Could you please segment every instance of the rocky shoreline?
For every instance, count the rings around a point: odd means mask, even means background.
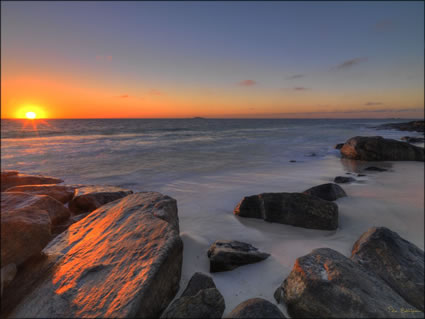
[[[2,171],[1,177],[2,318],[34,317],[69,317],[222,318],[225,308],[225,299],[207,274],[195,273],[180,296],[175,298],[180,286],[183,257],[183,243],[180,237],[177,201],[169,196],[154,192],[138,192],[113,186],[95,185],[67,185],[59,178],[21,174],[16,171]],[[424,252],[386,227],[371,227],[353,245],[351,257],[346,257],[330,248],[321,248],[297,259],[290,274],[277,289],[274,295],[277,302],[285,304],[290,317],[380,317],[384,318],[397,317],[415,318],[424,316]],[[305,228],[338,231],[339,219],[338,198],[349,196],[340,185],[333,183],[316,185],[300,193],[264,193],[244,197],[234,209],[235,218],[253,218]],[[369,161],[402,160],[424,161],[424,149],[407,143],[376,137],[352,137],[339,147],[342,157],[352,160]],[[210,263],[210,272],[229,271],[247,264],[260,262],[271,255],[267,252],[262,252],[248,243],[218,238],[204,254]],[[243,302],[228,313],[227,318],[286,318],[273,301],[253,297]],[[344,180],[356,182],[353,177],[337,176],[335,182]],[[386,170],[380,167],[370,166],[364,172]]]

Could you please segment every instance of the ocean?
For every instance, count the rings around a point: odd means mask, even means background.
[[[319,247],[330,247],[349,257],[353,244],[362,233],[372,226],[386,226],[423,249],[424,245],[424,162],[395,162],[363,163],[341,159],[334,145],[354,136],[382,136],[397,139],[403,136],[419,136],[419,133],[376,129],[376,125],[407,120],[347,119],[163,119],[102,119],[96,120],[37,120],[37,131],[28,120],[1,120],[1,168],[17,170],[25,173],[49,175],[63,179],[67,184],[104,184],[121,186],[136,191],[157,191],[177,199],[181,234],[184,244],[184,251],[181,292],[195,271],[209,272],[207,249],[216,240],[238,240],[247,242],[272,255],[260,263],[244,266],[228,272],[211,274],[226,303],[225,315],[241,302],[254,297],[261,297],[274,302],[273,293],[290,272],[296,259]],[[333,181],[334,177],[348,173],[356,178],[357,182],[342,185],[348,196],[337,200],[339,211],[339,228],[335,231],[313,230],[233,216],[233,209],[243,197],[264,192],[299,192],[316,185]],[[362,177],[356,176],[365,165],[386,167],[388,172],[368,172]],[[286,315],[284,305],[278,305]]]

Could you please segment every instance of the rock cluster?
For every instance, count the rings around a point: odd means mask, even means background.
[[[403,142],[391,139],[386,139],[379,136],[368,137],[358,136],[357,137],[353,137],[346,141],[344,145],[340,150],[342,156],[350,159],[368,161],[424,161],[424,149],[410,144],[406,142]]]
[[[325,248],[315,249],[311,253],[296,260],[292,271],[275,293],[276,301],[285,303],[289,314],[293,317],[364,318],[362,317],[379,318],[423,317],[424,273],[424,252],[392,231],[382,227],[369,229],[353,246],[351,259],[331,249]]]
[[[425,126],[424,121],[410,121],[412,122],[396,123],[390,123],[381,125],[377,128],[384,129],[394,129],[402,131],[409,131],[424,132],[424,130]]]

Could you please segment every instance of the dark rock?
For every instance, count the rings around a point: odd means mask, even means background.
[[[294,163],[297,161],[295,160],[291,160],[288,162]]]
[[[268,301],[264,299],[258,298],[253,298],[245,301],[240,304],[227,315],[226,318],[282,318],[286,318],[277,306]]]
[[[133,193],[131,190],[124,189],[119,187],[111,186],[85,186],[79,188],[75,190],[74,196],[72,200],[69,204],[69,207],[72,212],[76,214],[89,213],[103,205],[121,198]]]
[[[274,222],[312,229],[335,230],[338,226],[338,206],[334,203],[310,195],[299,193],[264,193],[262,194],[244,197],[234,210],[234,214],[242,217],[259,218],[270,222]]]
[[[288,312],[292,318],[389,318],[412,317],[423,317],[423,313],[409,304],[383,281],[340,253],[328,248],[314,249],[310,254],[297,259],[290,274],[282,284],[282,290],[283,299],[286,304]]]
[[[205,274],[200,272],[196,272],[191,278],[186,288],[182,294],[181,297],[188,296],[193,296],[195,295],[200,291],[204,289],[212,288],[216,288],[213,279],[209,276]]]
[[[343,157],[356,160],[371,161],[424,161],[424,149],[407,143],[391,139],[385,139],[379,136],[369,137],[362,137],[358,136],[349,139],[340,150]]]
[[[357,174],[358,177],[364,177],[368,175],[362,174]]]
[[[337,183],[350,183],[356,181],[356,179],[352,177],[338,176],[334,178],[334,182]]]
[[[53,226],[61,223],[67,220],[70,216],[70,211],[61,203],[53,198],[49,196],[43,195],[33,195],[25,193],[13,192],[3,192],[1,195],[1,208],[2,212],[13,211],[20,211],[22,208],[29,212],[31,209],[38,210],[42,210],[47,212]]]
[[[334,201],[338,199],[339,198],[347,196],[347,195],[343,189],[338,185],[333,183],[327,183],[310,188],[302,193],[318,197],[324,200],[330,201]]]
[[[389,171],[386,169],[378,167],[371,166],[366,168],[363,170],[368,171],[373,171],[380,172]]]
[[[168,196],[153,192],[145,192],[130,195],[120,200],[106,204],[76,223],[49,243],[43,251],[45,258],[37,268],[37,274],[40,278],[28,288],[26,282],[17,277],[8,289],[17,289],[28,293],[9,314],[9,317],[54,318],[62,317],[75,318],[130,317],[147,318],[158,317],[174,297],[179,287],[182,262],[182,243],[178,230],[175,225],[178,221],[176,201]],[[20,287],[13,286],[15,281],[20,283]],[[156,207],[165,208],[159,211]],[[9,301],[5,300],[6,304],[10,305]]]
[[[396,233],[383,226],[378,228],[371,228],[360,237],[353,246],[351,259],[363,267],[374,273],[383,280],[393,289],[409,303],[420,310],[424,311],[424,251],[420,249],[412,243],[402,238]]]
[[[175,300],[164,312],[161,316],[161,318],[221,318],[225,308],[225,303],[223,297],[216,287],[211,277],[201,273],[195,273],[190,280],[186,288],[181,297]]]
[[[2,172],[1,177],[1,191],[7,190],[7,189],[15,186],[24,185],[29,185],[50,184],[58,184],[64,181],[63,180],[56,178],[46,176],[30,175],[17,173],[16,171],[5,171],[7,172]]]
[[[15,277],[17,272],[17,268],[15,264],[13,263],[11,263],[1,268],[1,295],[3,295],[3,290],[12,282]]]
[[[413,137],[405,136],[401,138],[401,140],[411,143],[424,143],[425,139],[421,137]]]
[[[336,144],[334,148],[338,150],[341,149],[344,145],[344,143],[338,143],[340,144]]]
[[[237,241],[228,241],[218,240],[209,249],[207,254],[210,260],[210,272],[218,272],[231,270],[243,265],[259,262],[269,257],[271,254],[261,252],[256,248],[249,244]]]
[[[43,209],[32,207],[25,207],[18,210],[9,210],[5,211],[2,207],[1,216],[1,266],[2,268],[10,264],[20,265],[33,256],[40,254],[43,248],[47,245],[51,238],[51,222],[48,213]]]
[[[24,185],[12,187],[6,190],[6,192],[22,192],[35,195],[47,195],[63,203],[67,203],[72,199],[74,195],[75,187],[64,185],[49,184],[45,185]]]
[[[424,132],[424,121],[410,121],[412,122],[396,123],[391,123],[385,124],[378,126],[378,128],[383,129],[396,129],[402,131],[409,131]]]

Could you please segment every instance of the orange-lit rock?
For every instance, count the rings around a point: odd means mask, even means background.
[[[63,180],[47,176],[21,174],[15,171],[6,171],[1,173],[1,191],[7,190],[7,189],[15,186],[24,185],[29,185],[50,184],[58,184],[64,181]]]
[[[12,187],[6,190],[8,192],[21,192],[36,195],[47,195],[63,203],[67,203],[73,198],[75,189],[76,187],[65,185],[48,184],[46,185],[24,185]]]
[[[79,188],[75,190],[74,198],[72,200],[69,205],[70,210],[76,214],[87,213],[92,211],[107,203],[124,197],[128,195],[134,193],[130,190],[124,189],[119,187],[111,186],[85,186]]]
[[[182,242],[179,235],[177,209],[176,201],[170,197],[153,192],[131,194],[120,200],[104,205],[70,227],[51,242],[43,251],[46,258],[38,272],[42,277],[31,291],[8,316],[13,317],[51,318],[56,317],[112,317],[116,318],[131,317],[158,317],[175,295],[179,286],[182,262]]]
[[[48,213],[43,209],[27,207],[16,210],[3,210],[2,206],[1,221],[1,268],[13,263],[19,266],[29,258],[40,253],[47,244],[51,238],[51,223]]]
[[[29,211],[34,210],[42,210],[47,212],[50,219],[52,225],[57,225],[67,220],[70,216],[70,211],[61,203],[53,198],[49,196],[43,195],[33,195],[24,193],[14,192],[3,192],[1,195],[1,210],[5,212],[13,210],[18,211],[21,209],[25,209]]]

